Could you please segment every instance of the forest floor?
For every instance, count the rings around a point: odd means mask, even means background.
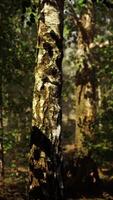
[[[90,186],[82,185],[82,187],[75,182],[75,178],[73,175],[67,178],[66,177],[65,186],[65,190],[64,192],[65,196],[64,200],[103,200],[101,199],[109,200],[113,200],[113,164],[110,163],[111,168],[101,169],[99,169],[99,174],[101,182],[99,187],[98,189],[98,185],[93,191],[91,191],[92,189]],[[13,168],[7,167],[5,170],[5,176],[3,182],[1,180],[0,185],[0,200],[28,200],[28,174],[27,164],[26,164],[23,162],[22,166],[20,166]],[[66,156],[69,164],[69,168],[70,170],[70,165],[71,163],[70,158],[73,157],[73,153],[74,146],[71,145],[71,146],[66,147],[65,153],[69,156]],[[69,149],[71,153],[70,155],[69,153]]]
[[[9,176],[8,177],[8,173],[6,179],[5,177],[3,184],[1,181],[0,188],[0,200],[28,200],[28,182],[26,178],[27,177],[26,170],[23,169],[25,168],[21,168],[22,171],[16,172],[16,176],[13,174]],[[87,190],[87,191],[84,190],[79,188],[79,189],[77,192],[78,187],[75,183],[75,186],[70,178],[68,181],[65,193],[66,198],[65,196],[64,200],[100,200],[104,199],[109,200],[113,200],[113,181],[102,181],[101,189],[92,193],[89,193],[91,192]],[[71,180],[71,185],[70,183]]]
[[[1,181],[0,186],[0,200],[28,200],[28,182],[26,178],[27,176],[28,171],[25,167],[21,167],[17,170],[13,169],[12,171],[10,168],[5,170],[5,175],[4,180]]]

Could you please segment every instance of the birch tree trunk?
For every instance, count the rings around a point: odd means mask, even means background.
[[[78,40],[78,41],[77,62],[79,66],[76,75],[76,137],[75,135],[76,140],[75,142],[76,144],[77,154],[86,155],[88,154],[88,149],[86,146],[86,142],[91,138],[89,137],[93,137],[93,126],[95,121],[96,113],[97,92],[96,70],[95,69],[93,56],[90,50],[90,47],[92,44],[94,36],[94,9],[92,1],[88,1],[87,6],[84,10],[81,16],[81,19],[79,23]]]
[[[64,5],[63,0],[46,0],[48,1],[40,0],[40,18],[39,20],[37,37],[38,41],[37,48],[38,52],[37,59],[37,65],[35,69],[35,81],[33,99],[33,113],[32,124],[31,145],[29,160],[30,158],[30,199],[58,199],[58,191],[62,187],[62,183],[60,171],[61,159],[60,153],[61,123],[61,99],[62,77],[62,68],[61,66],[63,54],[62,50],[63,30],[63,7]],[[58,184],[55,183],[58,182]]]

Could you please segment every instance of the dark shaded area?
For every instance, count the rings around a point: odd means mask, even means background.
[[[30,200],[38,200],[36,199],[45,200],[43,199],[52,200],[61,200],[62,198],[62,194],[61,190],[60,185],[62,182],[61,174],[59,166],[61,163],[61,161],[59,151],[57,153],[57,145],[54,141],[53,145],[52,142],[47,138],[46,134],[43,134],[41,130],[38,127],[34,126],[33,125],[31,133],[30,146],[30,158],[29,156],[30,164],[30,168],[31,172],[30,179],[30,187],[29,196]],[[38,184],[39,185],[34,185],[34,180],[37,180]],[[35,144],[36,149],[33,149],[34,147]],[[43,156],[42,154],[43,151]],[[37,161],[37,165],[36,163]]]
[[[50,59],[53,55],[53,50],[52,46],[48,43],[47,42],[43,44],[44,49],[47,51],[48,51],[48,53],[50,57]]]
[[[38,127],[34,126],[32,128],[31,134],[30,145],[30,149],[34,143],[37,147],[38,147],[45,152],[48,157],[51,157],[53,146],[51,142],[47,137],[46,135],[42,133],[42,132]]]
[[[23,25],[21,21],[22,9],[22,1],[2,0],[0,2],[0,45],[1,43],[0,52],[0,72],[2,83],[0,87],[2,87],[2,93],[3,101],[2,105],[3,135],[4,159],[5,161],[3,183],[0,179],[0,199],[27,199],[28,187],[28,172],[27,165],[28,167],[27,158],[27,154],[29,147],[29,137],[28,133],[31,127],[31,117],[32,97],[34,78],[35,55],[36,49],[35,50],[36,40],[36,26],[34,25],[31,30],[26,24],[25,20]],[[2,136],[0,131],[0,137]]]
[[[79,159],[74,159],[71,152],[71,154],[69,155],[65,155],[65,159],[64,164],[65,168],[64,169],[64,193],[64,199],[88,199],[94,199],[98,198],[100,199],[104,199],[108,198],[109,199],[113,199],[113,190],[112,192],[113,182],[111,181],[106,181],[102,180],[99,176],[99,169],[97,165],[91,157],[87,156],[83,158]],[[67,160],[66,158],[67,156]]]
[[[56,46],[61,50],[62,50],[62,38],[59,38],[57,34],[52,30],[51,29],[50,35],[52,39],[56,42]]]

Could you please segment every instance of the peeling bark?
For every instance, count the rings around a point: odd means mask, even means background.
[[[63,3],[61,3],[61,7],[58,6],[60,5],[56,2],[55,6],[51,5],[51,0],[49,3],[49,0],[46,4],[45,2],[41,11],[41,18],[39,24],[38,37],[39,39],[37,47],[39,49],[38,58],[37,57],[38,63],[35,69],[35,86],[34,90],[33,107],[33,122],[32,124],[37,126],[41,128],[41,129],[46,132],[49,128],[49,135],[52,134],[52,130],[57,128],[58,122],[59,120],[60,122],[60,111],[61,109],[60,102],[59,98],[61,93],[62,71],[61,72],[62,52],[62,25],[60,21],[61,18],[62,20],[62,10],[60,13],[60,11],[63,7]]]
[[[61,99],[62,77],[62,70],[61,66],[63,54],[62,52],[63,26],[63,1],[57,0],[52,1],[50,0],[43,1],[42,0],[40,4],[40,17],[38,27],[38,39],[37,48],[38,52],[37,61],[37,65],[35,69],[35,80],[33,102],[33,115],[32,126],[37,130],[35,134],[40,134],[40,144],[36,143],[31,137],[31,143],[32,143],[29,157],[30,161],[30,199],[57,199],[59,198],[57,194],[60,187],[61,177],[60,172],[58,172],[60,163],[60,161],[58,165],[58,159],[61,160],[60,156],[61,152],[60,150],[61,120]],[[48,152],[50,151],[49,155],[43,147],[43,143],[47,146]],[[48,147],[48,139],[50,143]],[[59,182],[56,187],[57,180]],[[31,134],[34,134],[33,130]],[[38,140],[37,136],[35,139]],[[56,197],[54,196],[56,192]]]

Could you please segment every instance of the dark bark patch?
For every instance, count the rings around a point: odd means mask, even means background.
[[[58,73],[56,68],[52,68],[50,69],[48,74],[54,76],[52,77],[56,77]]]
[[[45,22],[45,16],[43,11],[40,16],[40,22],[41,20],[44,24]]]
[[[45,0],[42,2],[50,5],[56,8],[57,8],[57,1],[55,0]]]
[[[34,168],[33,173],[35,177],[36,178],[40,180],[40,179],[44,179],[44,177],[43,170],[40,168],[36,169],[35,170]]]
[[[30,162],[29,167],[32,172],[34,168],[34,164],[31,164]]]
[[[52,46],[48,43],[47,42],[43,44],[44,49],[47,51],[48,51],[49,56],[52,57],[53,57],[53,50]]]
[[[62,56],[58,57],[57,56],[56,63],[56,64],[59,70],[60,68],[61,70],[62,64],[61,66],[62,60]]]
[[[58,35],[52,30],[51,29],[50,34],[51,38],[55,41],[56,45],[58,48],[58,49],[62,49],[62,39],[60,39]]]
[[[34,158],[35,160],[39,160],[40,158],[40,150],[39,149],[35,149],[34,152]]]
[[[51,155],[52,148],[52,144],[50,140],[48,139],[46,135],[42,133],[42,132],[38,127],[34,126],[32,127],[31,138],[30,142],[30,146],[31,148],[34,143],[37,147],[38,147],[43,151],[47,154],[46,155],[50,157]]]

